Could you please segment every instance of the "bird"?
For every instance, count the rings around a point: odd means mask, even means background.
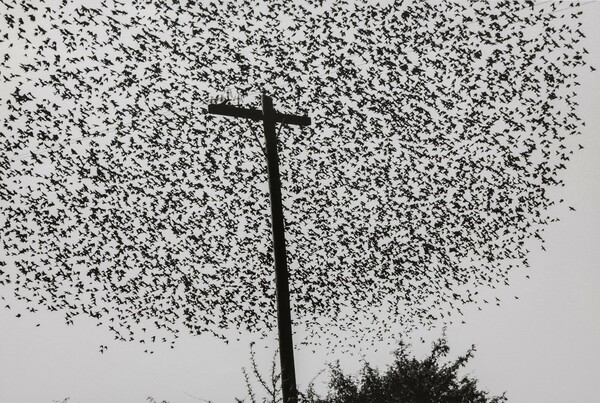
[[[0,161],[0,179],[8,186],[0,238],[7,253],[20,257],[25,246],[40,260],[9,262],[19,281],[2,284],[31,299],[25,302],[64,312],[68,324],[76,314],[87,315],[112,332],[117,342],[133,339],[141,346],[153,341],[172,342],[181,328],[193,334],[225,335],[225,327],[268,333],[275,315],[267,174],[259,141],[247,141],[255,123],[198,113],[198,105],[207,99],[225,107],[236,101],[230,90],[211,100],[207,93],[234,84],[243,93],[268,89],[282,111],[311,110],[313,125],[280,132],[281,179],[292,299],[301,322],[336,346],[353,342],[334,337],[343,328],[369,339],[361,318],[373,318],[371,337],[391,337],[391,322],[413,328],[443,320],[475,300],[476,290],[506,283],[506,262],[527,268],[527,242],[553,221],[551,204],[561,202],[547,190],[561,184],[561,172],[582,147],[571,141],[584,124],[577,113],[576,75],[590,58],[578,41],[577,15],[555,20],[518,2],[501,2],[469,18],[462,2],[368,4],[362,2],[324,7],[322,14],[291,13],[288,26],[266,23],[278,20],[278,8],[230,7],[224,2],[200,2],[191,8],[165,2],[156,3],[157,19],[140,18],[145,9],[75,6],[69,15],[51,4],[36,14],[8,9],[0,34],[7,46],[0,61],[4,90],[1,141],[7,153]],[[532,34],[530,40],[516,41],[514,27]],[[457,24],[446,24],[450,15],[460,16]]]

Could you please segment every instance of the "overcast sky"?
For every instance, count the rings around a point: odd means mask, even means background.
[[[464,353],[472,343],[477,345],[477,353],[468,368],[492,394],[506,391],[510,402],[520,403],[541,402],[573,402],[592,403],[600,400],[600,233],[600,77],[591,73],[580,78],[579,102],[586,127],[580,142],[585,148],[570,161],[565,177],[564,198],[577,210],[561,215],[561,221],[550,226],[545,233],[546,251],[533,251],[530,260],[530,279],[515,276],[510,288],[503,290],[505,303],[482,311],[466,310],[465,324],[454,324],[446,331],[454,354]],[[50,402],[70,397],[72,403],[142,402],[149,396],[174,403],[196,402],[199,398],[221,402],[232,402],[234,397],[245,397],[241,367],[249,365],[249,338],[227,344],[207,336],[183,337],[172,351],[168,345],[159,346],[152,355],[145,354],[139,344],[113,343],[103,355],[97,347],[113,337],[105,329],[94,326],[91,320],[79,319],[74,326],[66,326],[60,313],[29,315],[16,319],[12,310],[0,309],[0,403],[19,402]],[[313,353],[311,348],[296,351],[296,365],[301,390],[324,366],[325,362],[340,358],[348,371],[357,370],[359,357],[328,355],[325,346]],[[583,5],[583,21],[591,63],[600,69],[600,2]],[[382,367],[390,361],[390,348],[384,345],[377,351],[364,351],[364,359]],[[263,343],[268,347],[257,347],[258,357],[265,370],[275,351],[275,339]],[[420,343],[418,334],[413,341],[417,355],[426,353],[431,341],[441,334],[439,330],[422,333],[427,343]],[[326,375],[320,375],[316,384],[327,381]]]

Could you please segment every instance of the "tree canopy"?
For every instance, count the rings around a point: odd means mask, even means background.
[[[331,375],[328,392],[325,398],[319,397],[311,387],[304,396],[304,401],[312,403],[394,403],[398,402],[409,403],[504,403],[508,401],[505,394],[498,396],[489,396],[489,393],[479,388],[477,378],[458,375],[474,355],[475,347],[473,346],[462,356],[451,362],[441,362],[450,353],[446,338],[443,336],[433,344],[431,354],[422,360],[409,356],[409,345],[401,342],[399,347],[394,353],[394,360],[383,373],[365,362],[358,376],[351,376],[343,373],[338,363],[331,366]]]
[[[511,1],[377,2],[341,0],[255,1],[29,1],[4,0],[0,9],[0,106],[2,125],[0,140],[0,293],[25,300],[32,312],[42,307],[64,312],[68,323],[77,315],[88,315],[110,328],[122,340],[146,339],[157,332],[166,337],[181,331],[222,335],[227,328],[264,332],[276,326],[266,167],[255,123],[207,116],[206,105],[212,96],[234,86],[255,107],[251,94],[272,94],[277,110],[309,113],[315,124],[302,130],[283,127],[279,133],[282,180],[294,321],[313,333],[331,335],[342,328],[370,338],[385,336],[396,323],[425,325],[446,319],[464,303],[479,303],[478,289],[507,283],[510,269],[527,265],[528,240],[541,237],[543,229],[551,220],[552,188],[561,184],[560,173],[573,153],[581,124],[574,107],[578,71],[585,65],[577,4],[561,9],[552,2]]]

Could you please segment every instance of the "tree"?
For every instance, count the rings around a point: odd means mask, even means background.
[[[309,130],[280,132],[282,176],[294,318],[312,334],[334,335],[338,328],[354,330],[359,337],[385,337],[398,322],[408,327],[444,321],[464,303],[480,303],[478,289],[508,283],[509,269],[527,265],[528,240],[540,238],[545,225],[554,219],[548,208],[556,202],[549,191],[560,184],[560,172],[572,154],[581,123],[574,109],[578,70],[584,66],[577,6],[557,10],[555,3],[540,6],[530,2],[437,2],[380,4],[342,0],[324,3],[315,0],[254,2],[241,6],[239,1],[163,2],[103,0],[101,5],[69,0],[41,5],[8,0],[3,11],[2,39],[8,44],[0,61],[2,119],[0,186],[0,284],[3,296],[25,300],[31,312],[43,307],[64,312],[68,324],[78,315],[89,315],[112,330],[118,340],[154,340],[184,332],[224,335],[227,328],[265,332],[275,326],[266,179],[262,153],[247,122],[225,122],[206,116],[203,109],[211,95],[234,85],[243,95],[267,90],[279,101],[277,108],[298,112],[309,109],[315,123]]]
[[[461,377],[459,372],[473,356],[475,349],[473,345],[464,355],[449,363],[444,363],[440,361],[449,354],[449,349],[446,338],[443,336],[434,343],[431,354],[422,361],[410,356],[407,344],[401,342],[399,349],[394,352],[394,361],[383,374],[365,362],[360,374],[357,378],[344,374],[338,364],[331,367],[331,378],[327,397],[323,399],[317,397],[309,400],[314,403],[392,403],[396,402],[415,403],[459,403],[463,402],[480,403],[499,403],[508,401],[504,395],[489,398],[488,393],[478,388],[476,379],[467,376]]]
[[[400,339],[398,348],[393,352],[394,360],[383,373],[366,362],[356,376],[346,374],[342,371],[339,362],[329,365],[330,375],[326,397],[321,397],[315,390],[314,384],[316,377],[309,384],[307,388],[301,395],[300,401],[306,403],[458,403],[466,402],[473,403],[500,403],[508,401],[504,393],[500,396],[489,396],[489,393],[479,388],[477,378],[460,375],[468,362],[474,356],[475,346],[471,347],[465,354],[450,362],[445,359],[450,352],[445,334],[433,343],[431,353],[425,358],[420,360],[411,355],[410,345]],[[276,403],[281,401],[278,393],[279,377],[276,371],[276,356],[273,358],[269,376],[265,377],[258,368],[253,350],[251,348],[251,372],[258,384],[258,390],[253,386],[252,380],[247,371],[243,368],[249,403]],[[261,396],[259,390],[266,392]]]

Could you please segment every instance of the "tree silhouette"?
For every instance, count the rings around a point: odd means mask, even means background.
[[[329,382],[329,390],[325,398],[320,398],[310,389],[305,402],[318,403],[357,403],[366,402],[389,403],[397,402],[416,403],[459,403],[463,402],[484,403],[500,403],[508,401],[505,395],[492,396],[478,387],[477,379],[467,376],[460,376],[459,373],[474,355],[475,347],[473,346],[462,356],[451,362],[441,362],[450,353],[446,338],[443,336],[433,344],[431,354],[422,361],[410,356],[408,345],[401,342],[399,347],[394,353],[394,362],[382,373],[365,362],[358,376],[354,377],[344,374],[338,363],[331,366],[331,378]]]
[[[94,317],[122,340],[171,339],[181,331],[224,335],[227,328],[264,332],[275,326],[274,293],[265,163],[252,123],[217,120],[204,112],[210,97],[232,86],[252,104],[251,94],[266,91],[275,97],[278,110],[309,111],[315,125],[303,130],[282,128],[279,137],[293,316],[311,334],[335,335],[339,329],[354,331],[360,338],[385,337],[398,322],[408,327],[444,321],[464,303],[481,303],[477,290],[507,283],[510,269],[527,265],[528,240],[541,237],[544,226],[553,220],[551,188],[561,185],[560,173],[573,152],[581,123],[574,110],[577,73],[584,63],[577,2],[561,10],[552,2],[402,2],[374,4],[364,1],[200,1],[164,2],[103,0],[94,2],[70,1],[37,3],[5,0],[2,7],[1,103],[3,121],[0,162],[1,221],[0,274],[1,292],[26,301],[31,312],[41,307],[64,312],[68,324],[79,314]]]
[[[342,371],[339,361],[329,364],[330,373],[327,390],[324,396],[320,396],[315,389],[315,381],[324,371],[320,371],[309,383],[304,392],[300,393],[300,401],[304,403],[394,403],[398,402],[409,403],[502,403],[508,401],[504,393],[499,396],[491,396],[478,385],[478,380],[470,375],[461,375],[470,359],[474,357],[476,349],[474,345],[463,354],[452,361],[447,360],[450,350],[445,333],[432,344],[431,354],[422,359],[415,358],[410,350],[411,346],[400,339],[398,348],[393,353],[394,360],[383,372],[363,360],[361,370],[355,375],[348,375]],[[247,395],[251,403],[277,403],[283,401],[279,396],[279,375],[276,370],[277,353],[273,358],[269,373],[262,373],[256,362],[255,353],[251,345],[250,352],[250,370],[242,369],[246,385]],[[237,398],[235,402],[241,402],[245,400]]]

